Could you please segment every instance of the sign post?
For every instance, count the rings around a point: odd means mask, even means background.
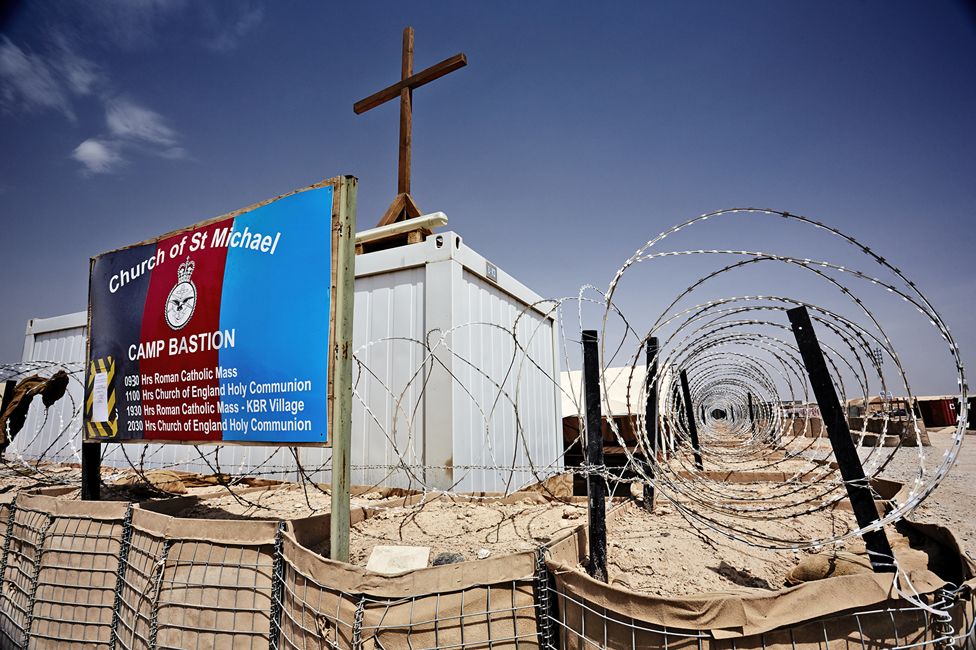
[[[332,465],[332,501],[330,525],[331,559],[347,563],[349,552],[350,501],[351,466],[350,457],[352,418],[352,355],[355,266],[355,221],[357,190],[355,179],[350,179],[339,188],[338,215],[334,228],[338,231],[335,264],[335,288],[339,297],[335,304],[333,360]]]
[[[101,444],[97,442],[82,442],[81,485],[81,500],[100,500],[100,484]]]
[[[136,244],[96,256],[90,261],[88,341],[84,412],[84,449],[89,481],[87,493],[97,498],[97,443],[144,443],[298,445],[330,446],[337,435],[341,444],[335,465],[348,490],[351,383],[354,224],[356,201],[356,178],[338,177]]]

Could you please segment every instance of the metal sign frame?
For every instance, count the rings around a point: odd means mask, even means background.
[[[255,445],[270,446],[319,446],[334,447],[348,437],[351,426],[351,371],[355,249],[355,217],[358,180],[352,176],[338,176],[153,238],[93,256],[89,264],[89,302],[87,311],[88,337],[86,344],[86,383],[83,430],[83,439],[86,447],[101,442],[127,444]],[[308,191],[327,187],[333,188],[331,215],[331,259],[329,303],[329,322],[325,324],[327,329],[329,362],[327,369],[326,421],[328,429],[323,442],[292,442],[225,440],[206,439],[200,440],[169,440],[161,437],[125,439],[115,437],[93,438],[89,436],[88,427],[91,416],[89,386],[92,381],[92,278],[96,261],[106,256],[137,247],[154,244],[169,238],[243,215],[283,199]],[[110,374],[115,368],[104,368]]]

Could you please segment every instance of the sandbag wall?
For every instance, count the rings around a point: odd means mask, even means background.
[[[429,568],[389,577],[371,573],[357,566],[335,562],[310,551],[327,543],[328,514],[320,518],[291,522],[284,537],[281,606],[281,634],[279,648],[382,648],[386,649],[487,648],[529,648],[548,647],[548,617],[541,615],[540,599],[544,597],[547,574],[540,551],[530,551]],[[357,509],[350,514],[353,525],[371,514],[369,509]]]
[[[108,648],[115,614],[116,588],[128,506],[123,503],[97,503],[62,500],[52,496],[20,493],[6,507],[6,524],[0,570],[0,646],[7,648]]]
[[[328,546],[329,514],[291,521],[185,519],[173,515],[196,499],[180,497],[138,505],[59,499],[53,496],[24,493],[0,502],[0,533],[4,533],[0,570],[0,648],[87,648],[137,650],[163,648],[343,648],[540,647],[540,624],[540,573],[546,575],[541,555],[535,551],[416,571],[402,576],[386,577],[321,557],[310,550]],[[353,509],[353,522],[360,521],[375,509]]]
[[[117,648],[136,650],[159,648],[217,648],[256,650],[268,647],[271,634],[271,595],[279,524],[272,521],[219,521],[182,519],[134,507],[130,526],[131,536],[121,570],[118,609]]]
[[[774,592],[711,594],[681,598],[651,596],[596,581],[580,570],[588,553],[586,532],[583,528],[552,545],[545,562],[549,571],[550,613],[559,649],[608,648],[627,649],[660,648],[711,650],[819,650],[879,648],[947,648],[946,638],[955,637],[955,647],[975,648],[976,579],[949,531],[939,526],[902,523],[924,540],[928,551],[939,545],[947,554],[942,558],[958,566],[957,590],[929,570],[910,570],[907,577],[925,605],[947,612],[951,618],[943,620],[933,613],[898,597],[893,574],[863,574],[833,577]],[[608,513],[608,524],[617,516],[638,505],[630,504]]]
[[[0,568],[0,648],[268,648],[270,638],[272,571],[283,526],[271,521],[212,521],[180,519],[120,502],[85,502],[23,492],[9,502],[0,504],[0,518],[5,533]],[[153,504],[165,511],[167,501]]]
[[[952,612],[951,620],[937,621],[932,614],[894,597],[889,576],[861,575],[833,578],[769,595],[656,599],[593,581],[579,569],[587,548],[582,526],[553,541],[549,549],[419,570],[390,578],[321,557],[328,540],[329,515],[287,522],[190,520],[171,516],[185,506],[186,498],[154,502],[143,507],[114,502],[92,503],[24,493],[11,500],[0,500],[0,533],[4,534],[0,570],[0,648],[98,648],[136,650],[162,648],[357,648],[532,647],[795,648],[895,647],[971,633],[973,624],[972,580],[952,594],[935,575],[912,575],[912,581],[930,603]],[[371,508],[352,511],[354,523],[372,514]]]

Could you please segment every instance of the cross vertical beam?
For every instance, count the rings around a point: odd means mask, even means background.
[[[859,527],[864,528],[878,521],[879,517],[871,490],[851,436],[847,421],[829,374],[825,359],[806,307],[801,306],[786,311],[821,413],[822,420],[835,455]],[[894,572],[893,553],[884,530],[880,528],[862,535],[869,555],[869,559],[875,572]]]
[[[398,159],[398,194],[410,194],[411,168],[412,124],[412,87],[406,86],[400,90],[399,154]],[[414,52],[414,29],[408,25],[403,32],[401,72],[401,82],[407,79],[413,75]]]

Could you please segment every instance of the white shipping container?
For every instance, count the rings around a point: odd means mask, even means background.
[[[508,491],[562,470],[558,328],[552,306],[464,244],[455,232],[431,234],[425,241],[356,256],[354,397],[352,462],[354,483],[438,488],[459,491]],[[190,471],[254,474],[289,480],[297,479],[295,458],[288,448],[236,446],[147,445],[106,445],[105,464],[126,467],[131,462]],[[85,312],[55,319],[33,320],[45,329],[29,328],[23,359],[84,364]],[[80,416],[73,423],[71,443],[55,440],[64,437],[54,425],[16,439],[10,451],[34,458],[49,447],[61,450],[58,460],[76,461],[80,442]],[[300,447],[297,456],[316,482],[330,482],[329,448]],[[80,384],[72,382],[73,396],[80,406]],[[32,419],[44,412],[39,403],[32,408]]]

